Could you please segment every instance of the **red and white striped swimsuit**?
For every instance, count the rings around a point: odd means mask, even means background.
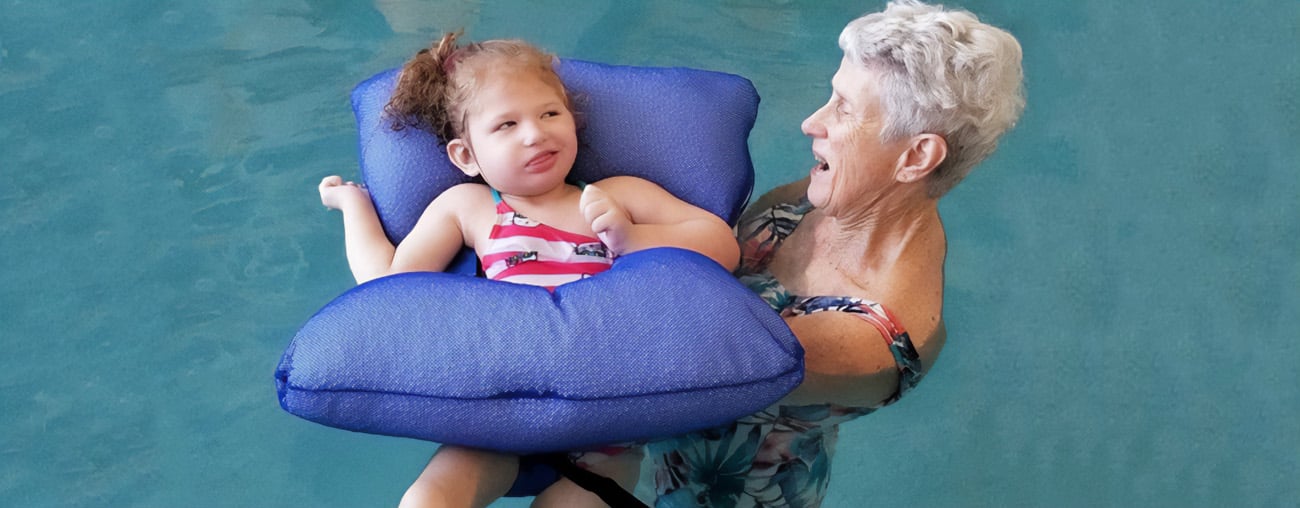
[[[476,248],[486,276],[491,279],[540,286],[552,290],[557,286],[593,275],[608,269],[613,260],[604,244],[596,237],[567,232],[530,219],[518,213],[503,200],[494,188],[492,193],[496,206],[496,220],[488,238],[488,245]]]

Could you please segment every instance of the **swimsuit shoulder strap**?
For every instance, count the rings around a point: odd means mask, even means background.
[[[785,311],[793,315],[809,314],[825,311],[836,311],[850,313],[865,320],[879,331],[891,352],[899,372],[899,389],[881,405],[891,404],[916,386],[925,373],[918,353],[907,332],[895,316],[880,303],[860,298],[828,296],[817,296],[803,299]]]

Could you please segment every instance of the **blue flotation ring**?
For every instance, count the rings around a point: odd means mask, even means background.
[[[604,274],[558,287],[553,294],[544,289],[448,273],[406,273],[374,280],[351,289],[324,307],[303,326],[283,355],[275,373],[280,404],[287,412],[322,424],[355,431],[407,437],[522,454],[586,449],[606,444],[648,440],[721,425],[770,405],[801,382],[803,351],[782,319],[712,260],[690,251],[660,247],[623,256]],[[634,175],[656,182],[674,194],[734,223],[754,183],[746,139],[755,119],[758,97],[749,81],[735,75],[690,69],[625,67],[563,59],[557,67],[585,120],[572,179],[594,182],[613,175]],[[416,130],[391,131],[381,113],[398,73],[392,69],[359,84],[352,96],[360,134],[362,174],[389,237],[396,242],[404,238],[429,202],[444,189],[465,181],[430,134]],[[449,272],[474,273],[472,252]]]

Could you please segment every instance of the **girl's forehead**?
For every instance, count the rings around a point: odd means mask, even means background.
[[[563,102],[564,92],[557,86],[535,73],[523,72],[512,72],[493,76],[480,80],[478,84],[467,97],[470,109],[474,109],[488,107],[500,101],[510,99],[554,99]]]
[[[543,81],[544,70],[518,62],[496,58],[476,62],[468,71],[472,73],[469,84],[479,88],[501,83],[515,83],[525,81]]]

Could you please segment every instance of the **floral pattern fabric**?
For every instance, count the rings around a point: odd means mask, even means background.
[[[800,297],[790,293],[766,270],[772,256],[812,206],[806,202],[779,205],[738,225],[735,232],[741,244],[741,261],[736,277],[786,317],[827,311],[848,312],[867,320],[886,337],[899,369],[899,391],[877,407],[849,407],[830,404],[802,406],[773,406],[723,427],[652,443],[649,448],[655,460],[656,506],[660,508],[819,508],[828,485],[831,461],[840,423],[862,416],[897,400],[920,381],[923,367],[907,333],[882,305],[868,300],[833,296]]]

